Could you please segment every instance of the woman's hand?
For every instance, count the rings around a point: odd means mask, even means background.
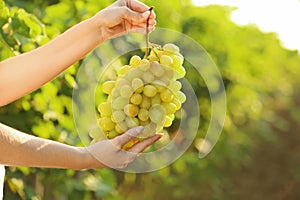
[[[113,139],[109,140],[103,140],[89,146],[84,149],[89,155],[89,160],[90,165],[86,168],[102,168],[106,167],[113,168],[124,168],[131,162],[144,150],[149,146],[161,138],[162,135],[157,134],[146,139],[136,144],[131,148],[126,150],[122,150],[123,145],[124,145],[131,140],[135,138],[143,131],[143,127],[137,127],[127,131],[127,132]]]
[[[154,30],[154,27],[156,23],[155,18],[155,14],[152,10],[150,13],[148,6],[138,1],[134,0],[119,0],[110,6],[102,10],[94,16],[94,19],[99,26],[100,34],[102,36],[101,41],[105,41],[112,38],[122,35],[129,32],[133,32],[146,33],[146,25],[148,17],[149,19],[149,29],[150,31]]]

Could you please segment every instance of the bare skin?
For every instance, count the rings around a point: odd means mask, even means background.
[[[152,31],[155,25],[155,13],[148,11],[149,7],[139,1],[133,0],[118,0],[110,6],[98,12],[95,16],[76,25],[65,32],[45,45],[34,50],[8,59],[0,62],[0,106],[3,106],[35,90],[51,80],[66,69],[71,65],[79,60],[96,47],[105,41],[118,36],[131,32],[145,33],[146,20],[150,16],[149,24]],[[0,164],[11,166],[20,166],[75,169],[98,168],[124,168],[137,157],[139,153],[159,139],[161,135],[157,134],[142,141],[136,144],[127,151],[121,150],[122,146],[142,132],[143,127],[137,127],[128,131],[122,135],[110,140],[103,140],[87,147],[76,147],[45,139],[36,137],[19,131],[0,123]]]

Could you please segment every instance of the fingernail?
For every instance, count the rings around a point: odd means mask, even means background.
[[[136,126],[136,130],[139,134],[140,133],[144,130],[144,127],[142,126],[138,126],[137,128]]]

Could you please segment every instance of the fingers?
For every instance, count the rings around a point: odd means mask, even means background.
[[[130,152],[135,153],[140,153],[146,149],[148,147],[154,143],[162,137],[162,134],[157,134],[155,135],[150,137],[138,143],[131,148],[127,150]]]
[[[144,129],[142,126],[138,126],[138,127],[133,128],[127,131],[123,134],[113,139],[112,141],[116,146],[120,148],[131,140],[137,137]]]
[[[149,10],[149,6],[148,6],[143,3],[139,1],[133,0],[126,0],[127,4],[128,7],[133,10],[139,12],[144,12],[148,10]]]
[[[155,23],[154,17],[152,13],[149,12],[151,11],[146,11],[142,13],[141,13],[134,11],[127,7],[125,7],[124,12],[124,19],[129,20],[127,21],[132,21],[132,23],[142,23],[146,21],[147,21],[147,20],[150,15],[150,19],[149,22],[153,23],[151,24]]]

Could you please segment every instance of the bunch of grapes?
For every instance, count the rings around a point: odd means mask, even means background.
[[[102,91],[108,95],[106,102],[102,102],[98,107],[99,114],[99,125],[108,138],[113,138],[125,132],[129,129],[138,126],[143,126],[144,130],[139,137],[141,138],[151,136],[157,132],[162,131],[164,127],[170,127],[175,117],[175,112],[179,110],[186,99],[185,95],[181,90],[182,86],[178,79],[183,78],[186,72],[183,66],[184,59],[176,45],[168,43],[162,47],[152,47],[149,56],[143,59],[136,55],[131,58],[129,64],[122,67],[117,71],[117,79],[106,81],[102,84]],[[100,139],[100,134],[94,132],[90,134],[94,143]]]

